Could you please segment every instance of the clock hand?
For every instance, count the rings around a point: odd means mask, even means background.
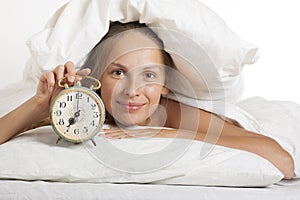
[[[80,116],[80,110],[79,110],[75,112],[74,117],[76,118]]]
[[[79,110],[74,113],[75,123],[78,121],[78,117],[80,116],[80,110]]]
[[[71,117],[69,120],[69,125],[66,127],[71,127],[69,126],[75,124],[76,120],[75,122],[75,118]]]
[[[79,110],[74,113],[74,117],[69,118],[68,122],[70,123],[67,125],[67,129],[66,132],[68,132],[70,128],[70,126],[75,124],[78,120],[77,120],[80,115],[80,110]]]
[[[80,115],[79,104],[79,98],[80,100],[79,96],[79,92],[77,92],[76,98],[77,96],[76,107],[76,112],[74,114],[75,122],[79,121],[77,120]]]
[[[76,98],[77,96],[76,107],[76,112],[78,112],[79,108],[79,92],[77,92]]]
[[[75,124],[76,123],[76,119],[72,117],[70,118],[69,118],[68,122],[69,120],[69,125],[68,123],[67,128],[66,132],[68,132],[70,128],[70,126]]]

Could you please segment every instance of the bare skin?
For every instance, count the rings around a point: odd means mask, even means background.
[[[68,61],[65,65],[61,65],[56,67],[54,71],[44,72],[40,78],[37,90],[35,95],[17,108],[4,116],[0,120],[0,145],[16,135],[38,123],[44,120],[49,117],[50,101],[51,103],[52,98],[56,96],[63,88],[58,87],[57,82],[61,77],[68,76],[68,84],[71,85],[77,80],[75,68],[73,63],[69,62]],[[86,69],[77,73],[77,74],[82,75],[86,75],[90,73],[90,70]]]
[[[153,137],[177,137],[177,128],[184,132],[180,137],[187,138],[192,138],[195,140],[204,141],[217,144],[223,146],[239,149],[254,153],[268,160],[276,166],[284,175],[285,179],[292,179],[294,172],[294,163],[292,158],[277,142],[272,139],[259,134],[247,131],[239,127],[226,122],[218,117],[208,112],[198,109],[183,105],[175,101],[166,101],[162,98],[161,105],[166,109],[167,117],[165,124],[166,127],[174,128],[174,130],[169,130],[163,129]],[[64,65],[58,66],[51,72],[46,72],[41,76],[37,90],[36,95],[31,98],[23,104],[0,119],[0,144],[4,143],[25,129],[49,116],[49,107],[51,100],[61,89],[57,85],[57,81],[67,75],[69,84],[74,84],[76,73],[74,63],[68,62]],[[197,130],[189,130],[188,122],[185,127],[179,127],[178,123],[182,120],[179,116],[179,113],[183,113],[182,118],[191,112],[198,113],[200,120],[196,127]],[[124,132],[122,129],[116,128],[117,129],[106,130],[106,137],[116,139],[120,138],[133,137]],[[210,123],[221,124],[223,127],[220,133],[211,138],[207,137],[212,135],[208,127]],[[89,70],[84,70],[76,74],[85,75],[89,74]],[[137,95],[134,91],[131,95]]]
[[[294,161],[290,154],[286,151],[274,140],[268,137],[249,131],[226,122],[213,114],[200,109],[189,107],[190,106],[181,105],[177,102],[168,100],[169,105],[166,109],[169,116],[174,116],[174,114],[186,109],[189,111],[193,110],[199,114],[201,119],[198,125],[198,129],[195,134],[195,130],[190,130],[188,126],[183,129],[178,126],[177,120],[172,119],[166,121],[167,127],[174,128],[173,130],[167,129],[162,129],[157,134],[156,130],[149,130],[149,137],[180,138],[193,139],[227,147],[234,148],[250,152],[258,155],[268,160],[284,174],[284,179],[289,179],[293,178],[294,172]],[[112,139],[116,139],[138,137],[145,137],[145,135],[140,136],[138,131],[133,131],[116,128],[105,130],[106,137]],[[213,132],[207,127],[211,123],[217,123],[223,127],[220,132]]]

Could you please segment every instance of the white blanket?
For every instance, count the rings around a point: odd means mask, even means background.
[[[116,21],[125,22],[138,21],[153,29],[164,42],[165,48],[171,55],[178,69],[190,82],[196,95],[191,97],[203,100],[223,100],[235,102],[243,89],[243,84],[240,72],[245,64],[251,64],[255,62],[257,57],[257,47],[245,41],[234,34],[221,18],[198,0],[189,0],[185,1],[177,0],[83,0],[72,0],[67,4],[59,9],[52,17],[44,29],[30,38],[27,43],[32,55],[27,64],[25,72],[25,80],[32,80],[36,82],[43,71],[53,69],[71,59],[79,68],[87,54],[100,40],[108,30],[110,21]],[[190,97],[189,88],[178,85],[176,81],[169,87],[180,93]]]

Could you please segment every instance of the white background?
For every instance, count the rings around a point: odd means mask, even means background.
[[[245,75],[246,87],[244,98],[254,96],[261,96],[270,99],[295,101],[300,103],[300,65],[299,61],[300,57],[300,21],[300,6],[297,0],[201,0],[207,5],[220,15],[237,35],[246,40],[258,46],[260,50],[260,59],[253,65],[245,66],[244,73]],[[22,74],[25,63],[29,55],[25,42],[29,37],[43,28],[49,18],[55,11],[59,7],[69,0],[10,0],[0,2],[0,25],[1,23],[0,42],[0,88],[5,85],[22,79]]]
[[[23,71],[26,62],[29,56],[29,51],[26,45],[26,41],[29,37],[43,29],[49,19],[59,7],[65,4],[69,0],[0,0],[0,22],[1,26],[0,39],[0,67],[1,71],[0,76],[0,88],[8,83],[12,83],[18,80],[21,80],[23,75]]]

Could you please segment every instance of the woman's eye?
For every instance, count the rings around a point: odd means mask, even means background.
[[[115,70],[111,72],[113,73],[112,74],[116,76],[124,76],[125,74],[126,73],[122,70]]]
[[[146,72],[144,75],[146,79],[152,79],[156,78],[156,75],[152,72]]]

